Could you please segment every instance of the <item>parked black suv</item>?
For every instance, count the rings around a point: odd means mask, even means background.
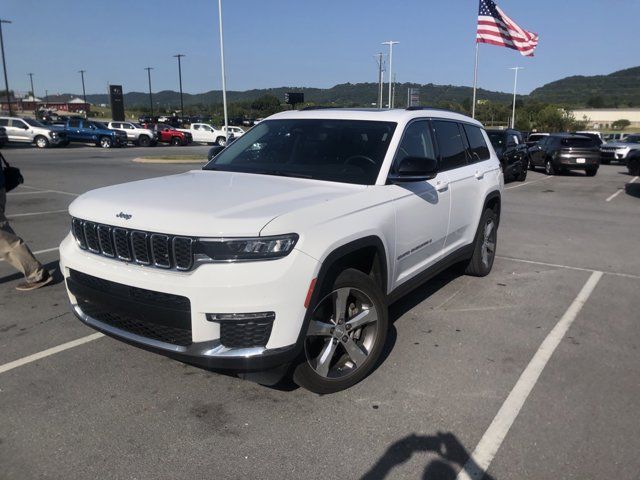
[[[563,134],[551,134],[529,149],[530,157],[530,165],[532,170],[539,166],[544,167],[547,175],[552,175],[564,173],[570,170],[584,170],[587,176],[595,176],[600,165],[600,152],[597,142],[593,139],[583,135]]]
[[[505,182],[512,180],[525,181],[529,164],[529,156],[528,149],[523,140],[522,134],[518,131],[510,129],[504,130],[487,130],[487,133],[501,164]]]

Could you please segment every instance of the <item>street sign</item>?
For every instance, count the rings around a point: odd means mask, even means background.
[[[124,121],[125,119],[124,103],[123,96],[123,90],[121,85],[109,85],[110,103],[111,103],[112,119],[115,121]]]
[[[420,102],[420,90],[419,88],[415,88],[411,87],[413,88],[408,88],[408,97],[407,106],[410,107],[414,107],[419,106]]]

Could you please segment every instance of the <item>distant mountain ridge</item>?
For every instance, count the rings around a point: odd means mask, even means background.
[[[562,105],[570,107],[640,107],[640,66],[614,72],[607,75],[585,76],[572,76],[549,83],[532,91],[530,95],[522,95],[518,98]],[[320,105],[355,106],[371,106],[377,101],[378,83],[346,83],[336,85],[330,88],[284,87],[238,91],[228,91],[228,101],[233,102],[249,102],[266,95],[273,95],[283,102],[285,92],[293,91],[305,93],[305,101]],[[407,103],[407,88],[420,88],[420,105],[439,106],[450,104],[470,105],[473,88],[464,86],[407,83],[395,84],[395,106],[404,108]],[[222,93],[219,89],[203,93],[183,95],[185,107],[207,109],[222,103]],[[154,107],[174,109],[180,106],[180,93],[170,90],[153,93]],[[147,107],[149,101],[148,92],[129,92],[124,95],[124,101],[127,108]],[[511,101],[511,93],[478,89],[478,99],[507,103]],[[93,104],[109,104],[108,94],[87,94],[87,100]],[[49,95],[49,101],[65,101],[82,95],[75,94]],[[387,97],[387,85],[385,85],[385,100]]]

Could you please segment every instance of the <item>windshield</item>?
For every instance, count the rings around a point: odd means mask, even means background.
[[[586,148],[590,148],[596,146],[596,142],[592,139],[587,137],[576,137],[572,138],[563,138],[561,142],[563,147]]]
[[[102,129],[108,130],[109,129],[105,123],[95,121],[91,123],[97,127],[97,128]]]
[[[504,139],[505,137],[503,133],[499,132],[487,132],[487,133],[492,144],[495,149],[502,148],[504,145]]]
[[[371,186],[375,182],[397,124],[392,122],[341,120],[292,119],[290,120],[270,120],[261,123],[234,142],[209,163],[203,169],[298,177]]]
[[[24,121],[31,126],[37,127],[41,127],[46,128],[42,123],[33,119],[27,118],[23,118]]]
[[[538,142],[546,137],[546,135],[534,134],[533,134],[529,136],[527,142],[531,142],[532,143]]]
[[[135,128],[142,129],[144,128],[141,124],[137,123],[132,123],[132,124]]]

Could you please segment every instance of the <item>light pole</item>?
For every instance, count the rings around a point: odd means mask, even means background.
[[[2,55],[3,66],[5,83],[7,104],[8,106],[9,116],[12,116],[12,110],[7,73],[6,63],[5,58],[3,38],[2,31],[2,24],[11,24],[12,22],[8,20],[0,19],[0,47]]]
[[[81,74],[82,87],[83,95],[83,100],[86,108],[87,101],[86,100],[86,95],[84,77],[84,73],[87,71],[83,70],[80,70],[77,72]]]
[[[516,101],[517,85],[518,75],[518,71],[524,69],[524,67],[513,67],[509,70],[514,70],[515,74],[514,82],[513,101],[513,105],[511,123],[511,128],[514,129],[515,127],[515,119]]]
[[[154,69],[151,67],[145,67],[145,70],[147,70],[148,76],[149,95],[150,109],[150,116],[153,117],[153,102],[152,93],[151,80],[151,76],[150,72]]]
[[[227,106],[226,83],[225,63],[224,52],[224,38],[223,31],[222,8],[222,0],[218,0],[219,24],[220,49],[221,61],[222,88],[223,100],[224,121],[225,125],[225,136],[228,140],[228,111]]]
[[[28,73],[28,75],[30,78],[31,89],[32,99],[34,104],[34,108],[33,110],[35,115],[37,111],[37,106],[36,99],[33,83],[33,73]]]
[[[393,60],[393,46],[400,43],[397,41],[387,41],[382,43],[382,45],[389,45],[389,103],[388,107],[389,109],[393,108],[392,88],[393,80],[392,62]]]
[[[378,108],[381,109],[383,108],[382,104],[383,100],[383,94],[384,72],[384,59],[383,61],[384,54],[381,52],[374,56],[378,66]]]
[[[184,115],[183,98],[182,82],[181,73],[181,58],[185,56],[184,54],[177,54],[173,56],[178,59],[179,79],[180,99],[181,113],[181,117],[185,116]]]

